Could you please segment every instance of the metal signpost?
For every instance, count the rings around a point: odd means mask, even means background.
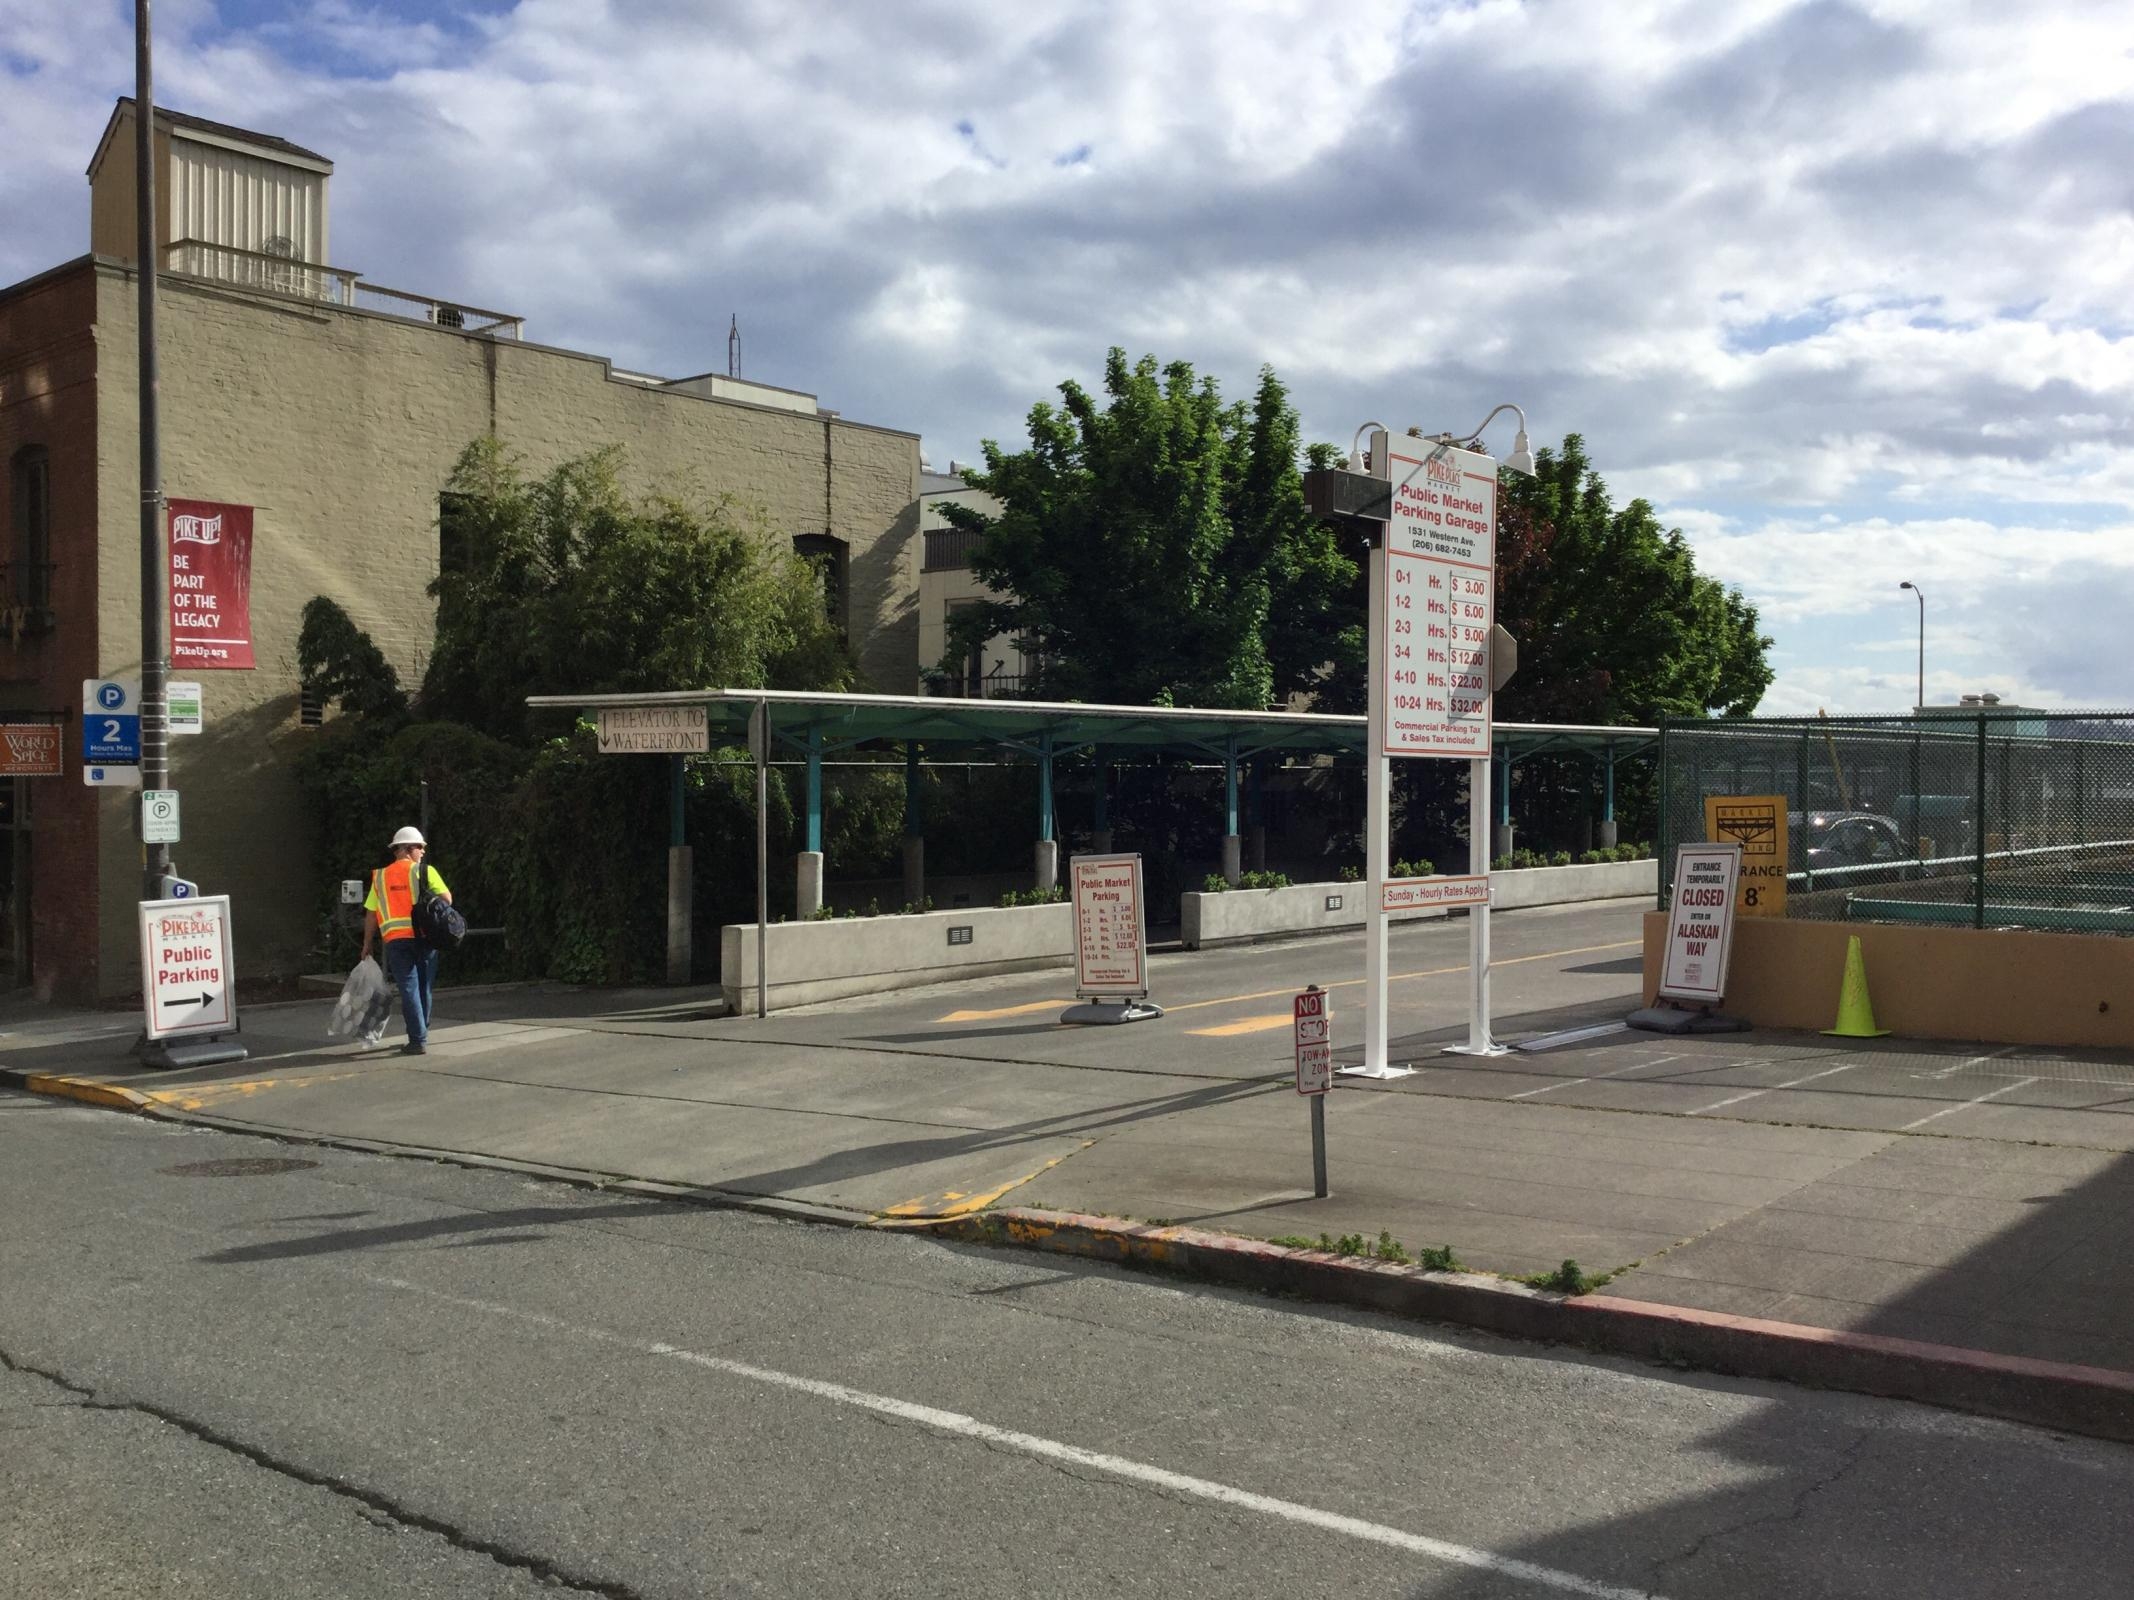
[[[1069,871],[1076,940],[1077,996],[1080,1003],[1063,1011],[1060,1022],[1114,1024],[1162,1017],[1162,1008],[1147,1001],[1148,991],[1141,861],[1139,854],[1075,856]]]
[[[144,1059],[159,1067],[184,1067],[245,1059],[244,1046],[222,1038],[238,1029],[228,896],[168,898],[142,902],[138,908],[143,982]]]
[[[1315,1198],[1324,1198],[1329,1194],[1325,1132],[1325,1099],[1332,1086],[1331,1004],[1329,995],[1314,983],[1293,998],[1294,1044],[1297,1092],[1310,1101]]]
[[[759,1019],[767,1015],[767,981],[765,968],[767,941],[768,900],[767,772],[770,744],[768,701],[759,701],[751,712],[748,727],[749,748],[756,775],[757,869],[757,994]]]
[[[1307,501],[1327,515],[1345,515],[1380,526],[1370,552],[1366,879],[1365,1058],[1342,1073],[1381,1080],[1413,1071],[1387,1061],[1387,946],[1389,914],[1432,906],[1466,906],[1470,911],[1470,1023],[1468,1040],[1456,1052],[1483,1055],[1504,1054],[1489,1033],[1489,919],[1490,782],[1494,692],[1509,678],[1516,652],[1494,618],[1497,462],[1480,451],[1440,440],[1393,438],[1384,428],[1366,424],[1369,473],[1316,473]],[[1398,880],[1390,878],[1390,761],[1395,755],[1466,760],[1470,776],[1470,863],[1465,876]],[[1523,419],[1513,465],[1526,466]]]

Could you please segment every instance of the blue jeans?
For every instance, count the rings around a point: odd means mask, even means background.
[[[438,957],[438,952],[411,938],[385,942],[387,967],[398,989],[409,1042],[417,1045],[426,1042]]]

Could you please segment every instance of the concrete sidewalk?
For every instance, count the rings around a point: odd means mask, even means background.
[[[1538,1275],[1574,1258],[1587,1276],[1613,1275],[1589,1312],[1630,1305],[1688,1330],[1785,1327],[1801,1362],[1779,1375],[1908,1393],[1888,1380],[1852,1385],[1816,1349],[1875,1350],[1924,1372],[1953,1353],[1980,1352],[1994,1374],[2064,1375],[2084,1406],[2124,1391],[2128,1421],[2092,1431],[2134,1430],[2134,1267],[2117,1234],[2134,1198],[2134,1060],[1768,1034],[1680,1040],[1611,1032],[1485,1062],[1437,1054],[1451,1027],[1399,1041],[1423,1070],[1388,1084],[1342,1080],[1327,1109],[1332,1195],[1312,1199],[1308,1112],[1280,1061],[1286,1040],[1248,1036],[1182,1055],[1167,1050],[1162,1021],[1128,1030],[1060,1030],[1040,976],[751,1022],[712,1016],[715,990],[594,994],[543,986],[454,995],[423,1059],[325,1043],[326,1002],[254,1008],[245,1017],[249,1062],[187,1073],[143,1073],[126,1054],[135,1019],[95,1013],[17,1017],[0,1030],[0,1078],[20,1087],[279,1136],[423,1152],[842,1220],[965,1229],[983,1213],[1078,1215],[1158,1225],[1207,1256],[1225,1237],[1296,1242],[1387,1235],[1413,1252],[1439,1245],[1484,1274]],[[1143,1259],[1183,1259],[1146,1229],[1080,1223],[1079,1249]],[[1330,1293],[1276,1251],[1238,1247],[1269,1284]],[[1465,1312],[1438,1297],[1410,1308],[1561,1338],[1562,1322]],[[2080,1427],[2061,1412],[1988,1403],[1931,1388],[1920,1395]],[[953,1045],[909,1027],[919,1015],[964,1031]],[[1058,1060],[1098,1032],[1113,1035],[1100,1058]],[[1614,1007],[1589,1005],[1539,1020],[1592,1023]],[[1371,1266],[1368,1302],[1382,1301],[1390,1269]],[[1018,1237],[1066,1235],[1016,1224]]]

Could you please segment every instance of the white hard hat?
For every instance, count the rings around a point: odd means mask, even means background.
[[[406,845],[422,845],[426,847],[426,841],[418,828],[411,826],[404,826],[397,831],[391,842],[394,848]]]

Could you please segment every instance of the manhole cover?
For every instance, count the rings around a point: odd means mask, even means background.
[[[220,1158],[187,1163],[163,1169],[164,1175],[208,1177],[249,1177],[281,1174],[318,1167],[318,1162],[299,1158]]]

